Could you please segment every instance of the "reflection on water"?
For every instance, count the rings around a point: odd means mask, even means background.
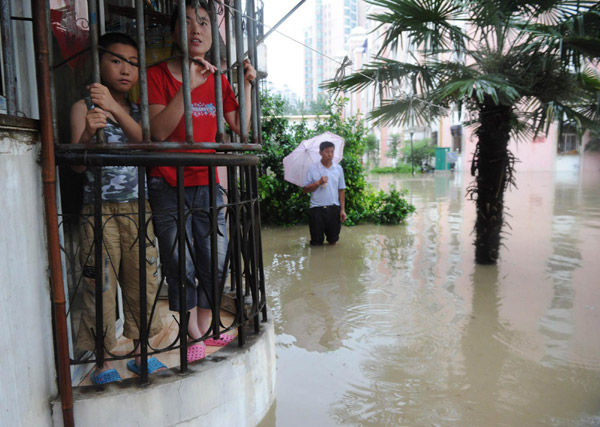
[[[374,186],[406,188],[417,213],[403,226],[344,226],[339,245],[314,248],[308,245],[308,226],[263,230],[263,245],[268,292],[277,334],[277,402],[260,426],[316,426],[353,425],[376,426],[461,426],[600,425],[600,292],[598,284],[600,273],[600,179],[580,180],[578,176],[535,173],[518,175],[519,188],[508,193],[505,202],[511,216],[498,266],[475,266],[471,232],[475,218],[474,205],[463,196],[471,178],[465,175],[448,173],[412,178],[385,176],[374,179]]]

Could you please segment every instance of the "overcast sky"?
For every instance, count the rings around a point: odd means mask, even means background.
[[[267,48],[267,66],[269,75],[268,80],[273,82],[276,88],[282,89],[285,83],[301,97],[304,90],[303,82],[304,78],[304,50],[303,46],[278,33],[273,33],[264,41]],[[308,0],[303,4],[276,30],[300,42],[304,42],[304,29],[311,24],[314,17],[312,0]],[[299,0],[264,0],[265,18],[265,33],[299,2]]]

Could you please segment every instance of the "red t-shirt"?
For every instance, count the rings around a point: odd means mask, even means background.
[[[191,96],[193,129],[194,133],[193,142],[215,142],[217,130],[215,93],[214,86],[214,74],[210,74],[207,81],[192,91]],[[148,69],[147,73],[148,87],[148,98],[149,104],[167,105],[182,85],[182,83],[174,78],[168,68],[167,63],[163,62]],[[208,185],[208,167],[202,166],[184,167],[184,186]],[[238,107],[233,91],[226,77],[222,75],[223,112],[227,113],[235,111]],[[162,177],[172,186],[176,186],[176,168],[169,166],[150,168],[150,176]],[[174,132],[168,136],[167,141],[176,142],[186,142],[185,119],[183,114]],[[209,153],[214,153],[214,150],[194,150],[190,152]]]

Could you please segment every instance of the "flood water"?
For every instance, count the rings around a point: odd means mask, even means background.
[[[263,248],[270,307],[275,324],[277,353],[277,399],[260,427],[333,426],[600,426],[600,176],[582,178],[576,174],[518,173],[518,188],[507,193],[508,225],[498,266],[475,266],[473,245],[474,203],[464,197],[470,176],[451,172],[420,177],[381,177],[373,183],[387,189],[391,183],[406,190],[417,211],[404,225],[343,227],[339,245],[313,248],[308,245],[308,226],[264,229]]]

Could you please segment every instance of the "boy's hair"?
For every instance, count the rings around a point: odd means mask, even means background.
[[[127,35],[119,32],[110,32],[112,33],[107,33],[99,37],[98,42],[98,46],[103,49],[99,49],[99,57],[102,58],[103,54],[106,53],[110,46],[117,43],[128,45],[134,47],[137,51],[138,47],[136,41]]]
[[[197,4],[198,8],[202,8],[208,12],[209,11],[209,7],[207,2],[203,0],[186,0],[185,3],[186,7],[193,7]],[[175,4],[171,17],[170,22],[170,30],[172,33],[175,29],[175,26],[179,17],[179,11],[178,6],[179,5]]]
[[[335,147],[335,146],[332,142],[328,141],[324,141],[320,144],[319,149],[319,151],[322,151],[326,149],[331,147]]]

